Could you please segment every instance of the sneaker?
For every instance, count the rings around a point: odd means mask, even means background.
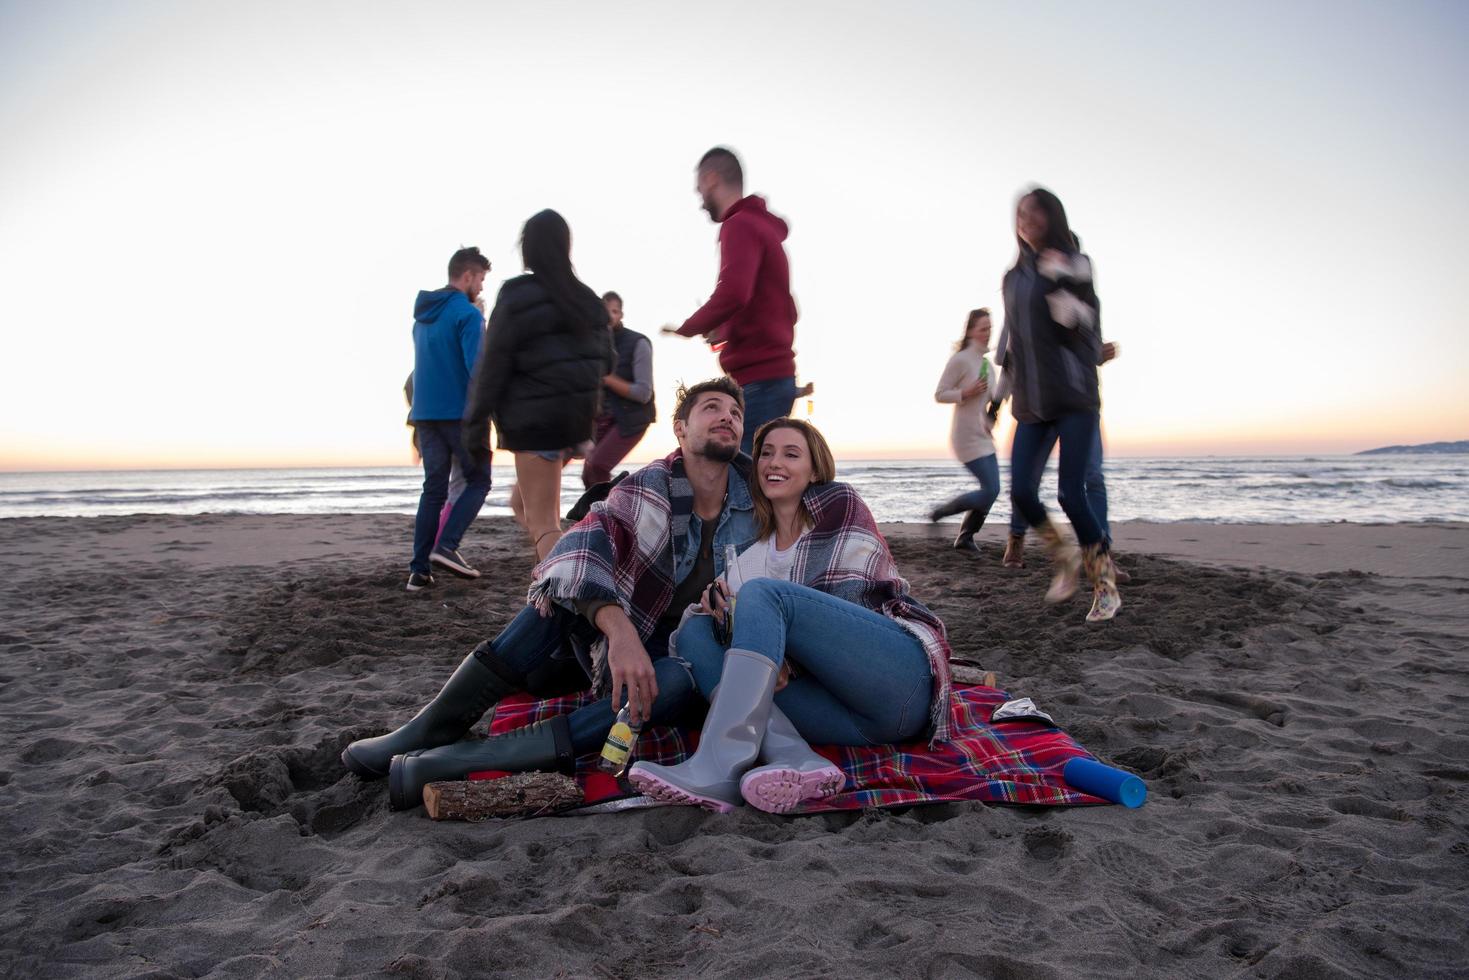
[[[473,579],[480,577],[481,573],[467,562],[456,550],[437,548],[430,553],[430,562],[442,566],[462,577]]]
[[[433,586],[435,581],[432,575],[413,571],[410,575],[406,585],[406,590],[410,592],[416,592]]]

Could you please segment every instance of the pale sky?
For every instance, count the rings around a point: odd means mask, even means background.
[[[931,393],[971,306],[1001,307],[999,279],[1014,257],[1013,202],[1035,182],[1058,192],[1095,265],[1106,334],[1124,350],[1104,371],[1104,424],[1112,454],[1328,452],[1469,436],[1469,318],[1464,291],[1469,167],[1469,7],[1461,3],[790,4],[0,2],[0,358],[0,469],[409,463],[401,386],[412,365],[411,308],[418,289],[440,287],[450,252],[477,243],[495,263],[487,289],[520,272],[516,236],[530,213],[552,206],[570,221],[577,271],[592,288],[624,295],[629,326],[649,333],[689,315],[714,288],[717,237],[693,190],[693,166],[707,147],[726,143],[743,156],[749,189],[789,220],[799,378],[816,382],[815,418],[843,457],[945,455],[949,412]],[[634,458],[669,450],[673,385],[717,373],[702,342],[654,337],[659,422]]]

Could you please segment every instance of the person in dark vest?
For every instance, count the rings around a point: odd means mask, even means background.
[[[604,397],[602,414],[596,420],[595,445],[584,461],[582,475],[583,484],[588,488],[611,480],[613,470],[640,442],[649,426],[656,420],[652,374],[652,350],[649,338],[623,326],[623,301],[617,293],[609,291],[602,296],[608,314],[615,358],[613,370],[602,379]]]

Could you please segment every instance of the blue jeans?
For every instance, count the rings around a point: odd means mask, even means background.
[[[968,461],[963,464],[980,482],[982,488],[957,496],[945,505],[945,509],[972,511],[978,511],[983,519],[988,513],[1000,493],[1000,479],[997,454],[990,454]]]
[[[1084,479],[1086,497],[1110,547],[1111,538],[1108,514],[1106,486],[1103,474],[1103,452],[1100,426],[1097,427]],[[1036,451],[1033,478],[1034,485],[1038,488],[1042,481],[1045,467],[1056,441],[1053,431],[1049,437]],[[1012,507],[1010,530],[1012,534],[1024,534],[1028,524],[1019,508]]]
[[[1058,500],[1071,522],[1081,544],[1085,546],[1106,541],[1102,527],[1093,511],[1086,492],[1086,477],[1098,439],[1099,418],[1096,412],[1069,413],[1049,422],[1022,422],[1017,425],[1012,449],[1011,470],[1011,502],[1029,526],[1037,526],[1049,520],[1039,496],[1040,473],[1053,445],[1059,440],[1060,452]]]
[[[760,425],[774,419],[789,416],[793,408],[796,397],[795,377],[753,382],[742,387],[744,402],[744,432],[740,450],[749,455],[752,451],[754,437]]]
[[[488,457],[477,464],[463,449],[461,422],[453,421],[422,421],[415,423],[419,451],[423,462],[425,477],[416,516],[411,571],[426,574],[431,572],[429,555],[438,539],[438,546],[445,550],[457,550],[464,533],[479,511],[490,488],[490,466]],[[467,482],[464,490],[455,502],[441,535],[439,531],[439,516],[447,499],[452,463],[457,459]]]
[[[554,607],[550,616],[542,617],[534,607],[525,606],[489,644],[502,664],[521,676],[529,675],[544,667],[552,658],[570,653],[566,648],[568,637],[574,628],[591,628],[585,621],[565,609]],[[667,724],[686,720],[687,712],[700,706],[688,664],[681,659],[667,655],[667,632],[658,632],[647,642],[646,648],[653,663],[658,692],[651,709],[650,724]],[[610,698],[604,698],[570,712],[568,719],[573,749],[579,755],[600,750],[615,719]]]
[[[911,740],[927,729],[933,681],[927,655],[918,639],[893,620],[855,604],[796,583],[764,578],[745,582],[736,598],[732,647],[765,655],[779,665],[789,655],[796,674],[774,700],[806,740],[820,744],[875,745]],[[693,617],[678,634],[677,653],[691,665],[698,689],[707,699],[720,681],[726,651],[714,636],[712,617]]]

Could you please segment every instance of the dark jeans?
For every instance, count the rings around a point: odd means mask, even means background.
[[[1022,422],[1017,425],[1012,449],[1011,470],[1011,502],[1030,527],[1038,526],[1048,520],[1046,510],[1039,497],[1040,474],[1052,446],[1059,440],[1060,451],[1058,500],[1071,522],[1080,543],[1085,546],[1105,540],[1104,532],[1088,500],[1085,481],[1099,429],[1099,415],[1094,412],[1079,412],[1065,415],[1048,422]]]
[[[1085,495],[1109,545],[1111,540],[1106,487],[1103,472],[1103,450],[1100,426],[1097,426],[1084,479]],[[1045,442],[1036,450],[1033,478],[1034,485],[1038,488],[1042,481],[1046,465],[1056,441],[1054,430]],[[1010,530],[1012,534],[1024,534],[1027,527],[1026,519],[1018,507],[1012,507]]]
[[[522,676],[545,676],[552,661],[571,657],[568,641],[573,629],[593,630],[585,620],[559,607],[554,607],[550,616],[542,617],[534,607],[526,605],[490,643],[491,648],[503,664]],[[644,645],[653,663],[658,690],[648,724],[668,724],[686,720],[688,711],[701,706],[688,665],[682,659],[667,656],[668,630],[660,630]],[[615,719],[610,698],[603,698],[570,712],[568,719],[574,751],[579,755],[600,750]]]
[[[594,446],[583,463],[582,478],[585,487],[589,488],[596,484],[611,481],[612,471],[639,443],[647,430],[646,425],[630,435],[622,435],[613,416],[605,415],[597,420]]]
[[[477,464],[463,449],[461,422],[454,421],[422,421],[415,423],[418,446],[424,467],[425,477],[416,516],[411,571],[427,574],[431,572],[429,556],[437,537],[439,548],[456,551],[464,533],[477,515],[490,488],[491,476],[488,456]],[[440,513],[447,499],[452,463],[457,458],[467,483],[454,505],[440,535],[439,528]]]
[[[1000,481],[997,454],[989,454],[969,461],[963,464],[980,482],[980,489],[968,492],[954,498],[945,505],[945,509],[972,511],[978,511],[982,518],[988,514],[1000,491]]]
[[[774,419],[789,416],[793,409],[796,397],[795,377],[753,382],[741,387],[744,400],[744,433],[740,450],[747,454],[751,453],[756,432],[761,425]]]

